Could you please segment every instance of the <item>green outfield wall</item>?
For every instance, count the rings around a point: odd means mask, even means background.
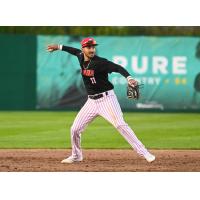
[[[122,108],[128,110],[149,110],[153,109],[166,110],[192,110],[196,111],[200,110],[200,38],[196,37],[173,37],[125,36],[121,37],[117,36],[94,36],[99,44],[97,47],[97,55],[101,56],[121,65],[129,71],[132,76],[144,85],[141,91],[141,98],[137,101],[131,101],[126,98],[126,88],[127,84],[126,79],[119,74],[113,73],[109,76],[109,80],[114,84],[116,93]],[[45,50],[47,45],[55,43],[67,45],[80,48],[79,42],[83,38],[79,36],[44,36],[40,35],[36,36],[26,35],[4,35],[0,34],[0,57],[1,61],[0,68],[0,110],[30,110],[53,109],[64,110],[79,109],[87,99],[87,95],[81,77],[79,64],[77,58],[64,52],[59,51],[50,53]]]
[[[35,89],[36,85],[36,45],[37,45],[35,36],[15,35],[4,35],[0,34],[0,110],[30,110],[35,109],[36,105],[36,93]]]

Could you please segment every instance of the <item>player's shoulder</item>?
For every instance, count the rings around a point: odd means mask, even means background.
[[[100,62],[104,62],[102,63],[107,62],[109,61],[105,58],[95,55],[94,58],[95,61]]]
[[[82,51],[79,51],[77,55],[78,56],[83,57],[84,56]]]

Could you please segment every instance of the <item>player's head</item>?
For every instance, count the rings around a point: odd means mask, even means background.
[[[85,38],[81,41],[82,51],[88,58],[92,58],[95,54],[96,51],[95,46],[98,45],[94,39],[92,38]]]

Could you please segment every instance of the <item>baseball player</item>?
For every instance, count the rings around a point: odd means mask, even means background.
[[[81,69],[81,73],[83,80],[84,84],[88,94],[88,98],[86,102],[77,115],[71,127],[71,136],[72,154],[67,158],[61,161],[61,163],[69,163],[78,162],[83,160],[83,156],[81,148],[81,134],[89,123],[91,123],[96,117],[100,115],[112,124],[126,140],[133,148],[137,153],[145,158],[149,162],[155,161],[155,156],[150,153],[136,136],[132,129],[128,125],[124,120],[122,112],[116,96],[113,90],[113,85],[108,79],[108,74],[114,72],[118,72],[127,79],[128,84],[133,86],[137,85],[137,81],[133,79],[129,73],[123,67],[96,55],[95,54],[95,48],[97,45],[96,41],[92,38],[86,38],[81,41],[81,50],[79,49],[67,46],[54,44],[55,45],[48,45],[47,51],[52,52],[58,50],[65,51],[77,57],[79,61]]]

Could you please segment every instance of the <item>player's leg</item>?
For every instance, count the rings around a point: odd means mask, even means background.
[[[104,101],[100,102],[98,106],[99,106],[99,115],[100,115],[110,122],[120,133],[127,141],[136,151],[139,155],[144,156],[145,158],[149,155],[151,155],[145,147],[137,137],[133,131],[124,120],[123,118],[123,114],[122,112],[116,96],[113,91],[113,94],[110,95],[105,98],[104,97]]]
[[[86,127],[97,115],[97,109],[95,105],[94,100],[88,99],[84,106],[81,109],[77,115],[71,127],[71,139],[72,151],[72,155],[68,158],[67,162],[66,159],[61,162],[64,163],[70,163],[70,158],[72,161],[81,161],[83,157],[82,155],[81,144],[81,134]]]

